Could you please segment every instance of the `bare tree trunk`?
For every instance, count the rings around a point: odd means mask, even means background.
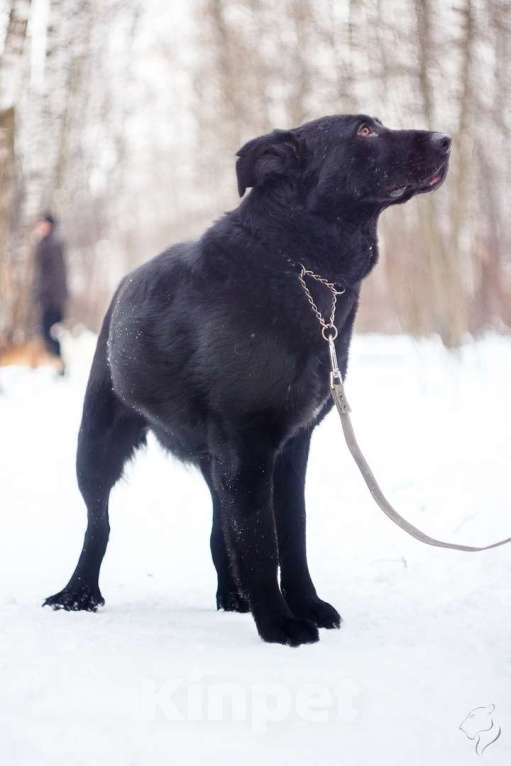
[[[217,66],[221,104],[227,124],[224,132],[231,150],[236,150],[240,145],[242,138],[242,122],[243,107],[240,90],[240,84],[243,69],[238,69],[235,52],[235,40],[226,18],[226,0],[207,0],[206,5],[207,11],[211,24],[211,29]]]
[[[9,332],[9,316],[12,276],[9,266],[9,246],[11,238],[11,217],[13,210],[13,198],[16,179],[15,150],[14,146],[15,126],[15,111],[13,106],[0,112],[0,349],[7,343]]]
[[[430,196],[422,200],[417,224],[420,232],[420,241],[427,266],[422,276],[421,289],[414,292],[413,299],[418,303],[414,315],[419,317],[418,327],[412,327],[413,333],[422,334],[433,312],[435,326],[441,327],[445,324],[449,308],[446,298],[448,291],[446,283],[446,265],[450,257],[439,229],[436,199]],[[433,54],[435,49],[432,30],[433,24],[431,0],[414,0],[417,40],[417,55],[419,90],[421,95],[423,112],[427,129],[432,130],[435,124],[434,117],[435,108],[432,81]]]
[[[30,0],[11,0],[4,49],[0,61],[0,308],[0,347],[13,335],[16,326],[13,309],[16,300],[17,274],[15,228],[14,223],[19,194],[19,176],[15,153],[16,109],[18,96],[20,92],[24,68],[24,56],[31,5]]]
[[[272,68],[264,54],[258,46],[253,46],[251,53],[252,65],[247,73],[252,75],[250,82],[253,96],[253,122],[256,132],[263,133],[270,130],[271,126],[270,111],[270,104],[268,92],[268,88],[272,75]],[[266,9],[262,0],[246,0],[251,19],[251,39],[258,40],[266,39],[271,33],[271,29],[267,19]]]
[[[488,120],[476,128],[476,156],[481,196],[481,226],[475,254],[475,290],[472,303],[471,327],[475,332],[490,327],[498,327],[502,321],[509,327],[511,323],[511,278],[505,261],[511,245],[511,227],[502,225],[502,220],[507,218],[507,197],[501,193],[501,188],[509,188],[511,162],[502,161],[508,155],[507,148],[509,132],[509,110],[505,108],[506,94],[509,94],[509,56],[511,52],[511,8],[507,0],[488,0],[487,9],[491,24],[489,32],[493,37],[494,53],[492,105],[488,112]],[[486,138],[493,125],[498,127],[499,134],[489,144]]]
[[[10,0],[10,6],[7,29],[3,53],[0,59],[0,108],[4,109],[10,107],[16,102],[20,87],[28,23],[31,9],[31,0]]]
[[[419,81],[424,113],[427,121],[427,127],[431,130],[434,123],[434,105],[433,90],[431,80],[434,49],[434,44],[432,34],[432,13],[431,0],[414,0],[414,4],[416,17],[417,35],[418,44],[417,48],[418,70]]]
[[[421,201],[418,224],[422,246],[427,265],[427,274],[416,297],[423,307],[420,333],[433,321],[447,347],[458,345],[467,329],[467,308],[460,261],[458,239],[451,229],[450,243],[445,242],[440,226],[439,205],[438,198],[430,196]],[[434,67],[436,46],[433,37],[433,6],[431,0],[415,0],[415,11],[416,17],[418,77],[424,115],[428,129],[432,130],[435,126],[435,104],[432,78]],[[468,73],[464,66],[462,77]],[[471,40],[466,44],[471,51]]]
[[[340,8],[336,0],[329,0],[325,22],[322,26],[323,35],[332,52],[334,61],[333,65],[335,88],[335,106],[339,111],[352,112],[356,110],[356,96],[354,90],[354,76],[353,55],[355,44],[354,22],[354,0],[349,0]],[[347,16],[347,20],[339,17],[339,11],[344,11]]]
[[[287,109],[291,126],[298,126],[309,117],[307,102],[311,89],[311,76],[309,56],[309,38],[313,20],[310,3],[306,0],[291,0],[288,11],[295,38],[291,63],[290,80],[290,92],[287,104]]]
[[[470,254],[464,247],[461,236],[463,227],[467,225],[469,214],[469,203],[471,192],[471,160],[473,144],[472,128],[473,90],[473,70],[475,35],[475,24],[472,0],[464,0],[463,6],[460,10],[462,17],[462,27],[461,50],[462,59],[459,80],[461,88],[457,130],[454,139],[456,158],[454,174],[451,170],[450,188],[451,192],[451,221],[448,257],[445,264],[446,270],[447,305],[451,307],[443,329],[442,336],[447,345],[457,345],[468,328],[467,303],[468,284],[465,276],[471,267]]]

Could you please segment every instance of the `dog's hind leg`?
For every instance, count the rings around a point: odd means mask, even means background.
[[[213,562],[217,573],[218,582],[216,596],[217,609],[228,611],[246,612],[250,611],[249,603],[243,596],[234,575],[232,565],[226,543],[224,527],[222,523],[220,500],[212,482],[210,459],[206,458],[200,462],[201,469],[211,494],[213,509],[213,515],[210,545]]]
[[[106,327],[99,339],[85,398],[83,414],[78,440],[77,469],[78,484],[87,507],[87,527],[82,551],[76,568],[67,586],[60,592],[48,598],[44,603],[56,609],[95,611],[98,605],[104,604],[98,583],[100,567],[106,550],[109,534],[108,503],[110,491],[121,475],[125,463],[137,447],[145,441],[146,425],[144,419],[124,405],[113,392],[106,356]]]
[[[309,572],[306,553],[306,539],[305,478],[311,436],[310,432],[303,432],[287,442],[277,458],[274,474],[274,503],[279,550],[282,592],[290,608],[295,615],[306,618],[314,622],[318,627],[331,628],[339,627],[341,619],[337,611],[329,604],[318,597]]]

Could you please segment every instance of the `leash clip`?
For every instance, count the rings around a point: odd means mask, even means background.
[[[351,412],[351,408],[347,400],[342,380],[339,372],[339,378],[335,377],[336,373],[332,371],[330,375],[331,393],[338,410],[341,415],[347,415]]]
[[[345,395],[344,387],[340,370],[339,371],[337,356],[334,341],[334,336],[328,336],[328,342],[331,368],[330,375],[330,384],[331,392],[337,407],[340,413],[345,414],[349,413],[351,409]]]

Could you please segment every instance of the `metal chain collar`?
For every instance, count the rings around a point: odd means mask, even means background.
[[[346,290],[343,288],[339,289],[338,285],[305,268],[301,263],[301,269],[298,278],[313,312],[320,323],[322,336],[325,341],[333,341],[337,338],[338,332],[335,322],[335,316],[337,301],[337,296],[344,294]],[[332,302],[330,316],[327,322],[320,312],[305,281],[305,277],[309,277],[321,284],[329,289],[332,295]]]

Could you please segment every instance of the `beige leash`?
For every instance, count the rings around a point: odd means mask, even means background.
[[[475,552],[492,549],[511,542],[511,538],[504,539],[489,545],[477,547],[445,542],[435,539],[424,533],[401,516],[394,508],[383,493],[357,442],[350,416],[350,408],[345,395],[344,388],[339,369],[331,371],[331,391],[340,419],[346,443],[375,501],[384,514],[411,536],[428,545],[468,552]]]
[[[431,537],[424,533],[401,516],[394,508],[384,495],[358,444],[351,421],[350,414],[351,410],[346,398],[341,373],[339,369],[334,341],[337,336],[337,329],[334,323],[335,317],[336,297],[343,294],[344,290],[339,290],[335,284],[326,281],[303,267],[299,279],[315,314],[321,324],[323,339],[328,342],[331,368],[330,377],[330,387],[332,396],[339,414],[346,443],[357,465],[372,496],[379,507],[387,517],[402,529],[417,540],[428,545],[468,552],[477,552],[487,550],[501,546],[511,542],[511,537],[499,541],[489,545],[477,547],[444,542]],[[304,280],[307,275],[332,290],[332,310],[329,322],[324,320],[312,298]]]

